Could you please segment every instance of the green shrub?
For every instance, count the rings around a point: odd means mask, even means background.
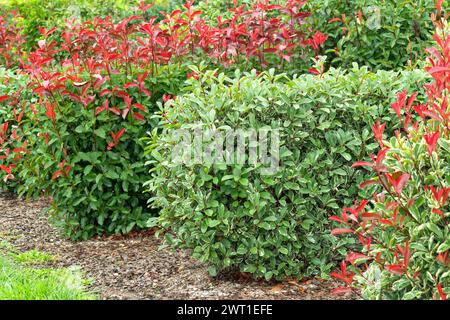
[[[289,81],[284,75],[275,75],[273,70],[257,75],[253,73],[231,79],[222,74],[214,77],[214,72],[208,71],[197,81],[191,80],[191,92],[160,106],[160,114],[163,130],[158,138],[149,137],[147,151],[156,159],[148,164],[154,166],[151,179],[146,183],[152,195],[150,202],[153,207],[161,209],[160,218],[151,221],[160,225],[167,241],[175,247],[191,249],[194,257],[208,263],[212,275],[227,267],[236,267],[257,277],[274,278],[322,273],[324,276],[333,265],[330,261],[344,251],[345,242],[337,243],[331,235],[328,219],[330,213],[358,193],[355,182],[363,181],[364,173],[350,169],[351,162],[373,151],[378,146],[370,141],[370,126],[380,117],[390,122],[392,115],[385,106],[396,89],[405,85],[417,90],[426,77],[422,71],[370,73],[366,68],[355,67],[347,72],[335,68],[320,76],[305,75]],[[171,161],[171,153],[179,140],[173,133],[175,129],[191,129],[195,123],[201,129],[228,128],[248,130],[264,128],[281,129],[280,170],[271,176],[261,174],[261,166],[208,164],[204,163],[182,165]]]
[[[410,65],[414,66],[416,62],[424,57],[423,48],[430,44],[433,29],[433,25],[430,18],[430,13],[435,11],[435,0],[354,0],[350,1],[334,0],[311,0],[308,4],[312,13],[313,26],[330,36],[326,43],[327,53],[332,58],[331,65],[338,67],[349,67],[354,62],[369,66],[373,69],[395,69]],[[446,10],[448,7],[448,0],[443,5]],[[358,16],[361,11],[361,18]],[[333,19],[340,19],[333,22]]]
[[[230,11],[234,6],[234,1],[239,6],[244,5],[249,6],[254,5],[259,1],[255,0],[239,0],[235,1],[231,0],[203,0],[196,2],[196,9],[201,10],[204,16],[209,18],[207,19],[212,23],[218,23],[217,19],[219,16],[223,19],[229,19],[234,14]]]

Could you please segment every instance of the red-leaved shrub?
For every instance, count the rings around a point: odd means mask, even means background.
[[[8,14],[0,15],[0,66],[3,65],[7,67],[10,67],[20,62],[23,54],[22,47],[25,41],[20,28],[17,26],[15,18],[17,14],[16,12],[12,12]]]
[[[446,299],[450,293],[450,234],[449,223],[450,217],[448,196],[450,192],[450,109],[448,104],[450,68],[450,37],[446,18],[438,18],[432,15],[436,30],[434,37],[437,47],[426,49],[430,66],[425,69],[433,77],[433,83],[425,85],[428,101],[425,105],[415,103],[416,94],[408,95],[406,91],[398,93],[398,100],[393,103],[392,107],[403,127],[402,132],[397,131],[395,136],[388,140],[382,139],[385,126],[378,123],[373,126],[373,131],[381,149],[376,156],[372,155],[371,161],[362,161],[355,163],[354,167],[367,167],[374,172],[374,178],[361,184],[361,188],[374,187],[373,201],[365,200],[358,202],[352,207],[342,209],[341,215],[330,218],[343,225],[331,231],[334,235],[345,234],[354,234],[358,239],[362,247],[361,252],[350,252],[342,263],[340,270],[330,275],[345,282],[345,286],[334,291],[338,293],[352,291],[364,298],[375,299],[420,299],[433,298]],[[438,4],[438,12],[441,17],[441,9]]]

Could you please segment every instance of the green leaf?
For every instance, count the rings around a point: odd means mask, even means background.
[[[106,133],[104,129],[105,128],[100,128],[98,129],[97,129],[94,131],[95,135],[96,135],[101,138],[104,139],[106,138]]]
[[[92,171],[93,167],[92,165],[89,165],[85,167],[84,171],[84,175],[87,175]]]
[[[249,182],[248,179],[244,178],[241,178],[239,181],[240,184],[244,186],[248,186]]]
[[[238,249],[237,248],[237,253],[241,255],[243,255],[247,253],[247,249],[244,245],[240,245]]]
[[[438,253],[442,253],[447,251],[450,250],[450,242],[449,238],[445,243],[440,244],[437,250]]]
[[[221,223],[219,220],[209,220],[208,225],[210,228],[214,228],[215,227]]]
[[[208,269],[207,269],[210,276],[213,277],[217,276],[217,270],[215,266],[209,266]]]
[[[115,180],[119,179],[119,175],[114,171],[112,170],[110,170],[106,172],[105,175],[108,178]]]
[[[350,161],[352,160],[352,156],[350,154],[346,153],[341,153],[342,157],[344,157],[345,160]]]
[[[263,222],[259,224],[259,227],[263,229],[268,230],[268,231],[273,229],[273,228],[270,224],[266,222]]]

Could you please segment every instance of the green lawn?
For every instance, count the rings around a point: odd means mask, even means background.
[[[85,286],[86,282],[82,276],[82,272],[76,268],[71,268],[57,269],[38,267],[38,266],[55,258],[50,255],[33,250],[19,254],[8,254],[0,253],[0,300],[84,300],[95,299],[95,295],[87,291]]]

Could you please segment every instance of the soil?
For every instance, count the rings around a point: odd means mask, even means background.
[[[43,211],[50,204],[44,200],[29,202],[1,193],[0,198],[0,237],[9,241],[20,251],[35,249],[57,256],[57,261],[51,263],[52,267],[81,266],[91,283],[90,289],[98,293],[100,299],[206,299],[293,300],[319,300],[352,299],[352,295],[338,296],[332,295],[329,291],[338,286],[336,282],[317,279],[310,279],[302,282],[292,281],[281,283],[271,283],[255,281],[244,275],[225,275],[215,278],[210,277],[204,264],[194,260],[181,251],[175,251],[168,248],[160,248],[163,242],[155,237],[151,231],[136,233],[123,237],[116,236],[80,242],[73,242],[63,238],[55,228],[49,224],[47,214]]]

